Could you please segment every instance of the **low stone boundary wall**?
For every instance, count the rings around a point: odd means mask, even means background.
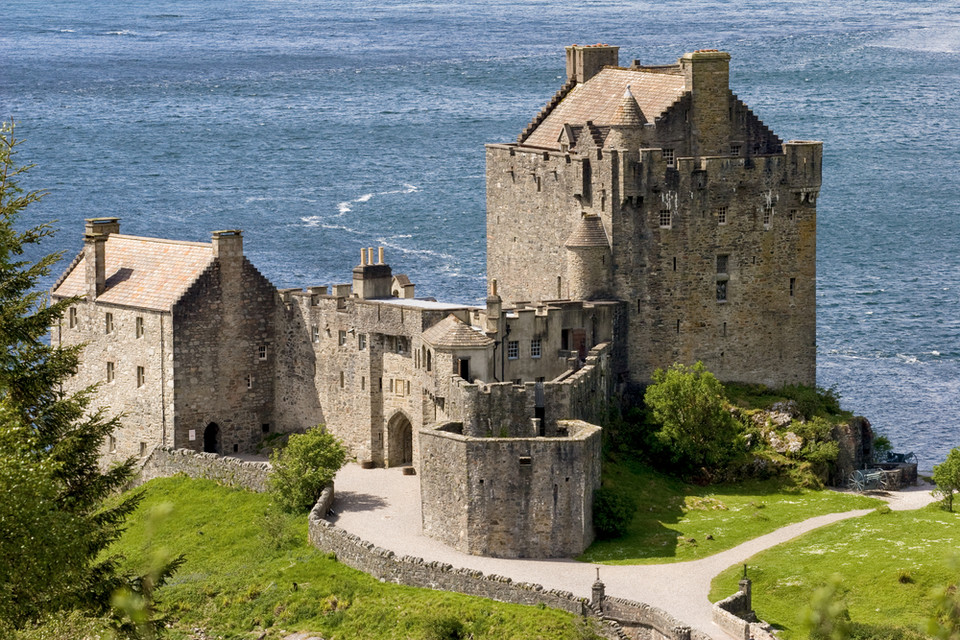
[[[612,640],[627,640],[638,637],[623,628],[620,620],[644,629],[643,638],[675,640],[709,640],[708,636],[690,629],[665,612],[652,606],[617,598],[605,598],[601,613],[584,598],[579,598],[567,591],[546,589],[541,585],[514,581],[507,577],[488,575],[476,570],[454,567],[448,564],[405,555],[399,557],[392,551],[378,547],[330,523],[325,517],[332,503],[333,487],[328,487],[308,517],[308,534],[311,544],[321,550],[333,553],[341,563],[369,574],[381,580],[411,586],[450,591],[521,605],[543,605],[578,615],[599,618],[603,635]]]
[[[265,492],[270,465],[266,462],[245,461],[237,458],[225,457],[210,453],[197,452],[186,449],[174,449],[167,447],[156,447],[143,463],[133,486],[137,486],[155,478],[173,476],[179,473],[195,478],[207,478],[229,486],[244,488],[257,492]]]
[[[712,620],[716,625],[735,638],[746,640],[778,640],[769,626],[762,622],[758,623],[752,608],[751,588],[749,580],[740,580],[740,590],[736,593],[713,604]]]

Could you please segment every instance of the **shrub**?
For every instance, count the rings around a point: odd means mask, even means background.
[[[935,493],[939,494],[942,498],[942,504],[946,510],[952,511],[953,499],[953,493],[960,491],[960,448],[954,448],[949,453],[944,462],[933,467],[933,480],[937,487]]]
[[[607,488],[600,488],[594,492],[593,517],[594,525],[598,538],[603,539],[617,538],[624,534],[632,521],[637,508],[636,502],[632,496],[624,491]]]
[[[426,638],[429,640],[461,640],[466,637],[466,632],[463,624],[458,617],[447,615],[429,620],[426,624]]]
[[[320,425],[302,434],[292,434],[284,448],[275,451],[271,457],[272,470],[269,479],[269,488],[277,504],[286,512],[308,512],[318,499],[324,487],[328,485],[345,462],[347,453],[342,443]]]

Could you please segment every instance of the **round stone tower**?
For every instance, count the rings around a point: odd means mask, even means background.
[[[601,298],[607,296],[610,288],[610,265],[612,261],[610,245],[601,220],[598,215],[588,214],[582,217],[578,226],[566,241],[568,294],[571,300],[585,300]]]

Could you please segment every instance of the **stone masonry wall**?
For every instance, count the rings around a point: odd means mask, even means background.
[[[561,421],[560,426],[568,431],[569,437],[479,438],[464,436],[444,427],[421,432],[422,454],[420,470],[424,533],[468,553],[500,557],[568,557],[581,553],[593,540],[592,513],[593,493],[600,485],[601,446],[600,428],[580,421]]]
[[[65,381],[64,387],[67,392],[75,392],[95,384],[100,384],[92,408],[105,407],[108,417],[123,412],[121,427],[105,443],[101,454],[105,464],[145,454],[156,446],[172,444],[173,406],[173,360],[171,316],[167,313],[80,301],[51,330],[51,343],[66,346],[86,343],[77,374]],[[139,337],[136,331],[138,317],[142,322],[143,332]],[[138,367],[142,367],[144,373],[142,384],[138,381]],[[111,331],[107,331],[107,313],[111,316]],[[108,377],[108,362],[112,365],[112,381]],[[75,322],[72,328],[70,318],[74,312]]]
[[[134,486],[138,486],[150,480],[161,477],[171,477],[181,473],[193,478],[204,478],[213,480],[225,485],[243,488],[256,492],[264,492],[270,468],[269,462],[246,461],[235,458],[218,456],[210,453],[197,452],[187,449],[173,449],[169,447],[158,447],[145,459]]]
[[[219,453],[251,453],[266,435],[275,431],[274,406],[277,294],[273,286],[244,258],[235,268],[228,269],[218,260],[198,278],[174,307],[174,348],[176,387],[176,431],[173,446],[200,451],[204,450],[204,430],[212,423],[219,427]]]

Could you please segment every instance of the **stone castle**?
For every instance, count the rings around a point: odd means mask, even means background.
[[[729,54],[710,50],[685,54],[676,65],[620,67],[617,46],[571,46],[566,49],[567,81],[514,143],[487,146],[487,234],[489,294],[484,307],[449,304],[415,296],[415,285],[387,265],[382,249],[362,248],[350,283],[278,291],[245,257],[239,230],[215,231],[209,244],[122,235],[117,218],[88,219],[81,252],[53,288],[54,298],[79,298],[51,334],[55,344],[86,344],[73,386],[99,384],[98,403],[123,414],[122,427],[105,445],[105,460],[145,455],[160,446],[231,455],[254,453],[271,435],[297,432],[321,423],[343,440],[359,461],[376,466],[409,465],[420,477],[424,532],[466,552],[509,557],[575,556],[592,542],[592,499],[601,477],[600,421],[610,402],[651,377],[654,368],[701,360],[722,379],[766,383],[815,383],[815,205],[820,183],[821,143],[801,141],[783,143],[728,89]]]

